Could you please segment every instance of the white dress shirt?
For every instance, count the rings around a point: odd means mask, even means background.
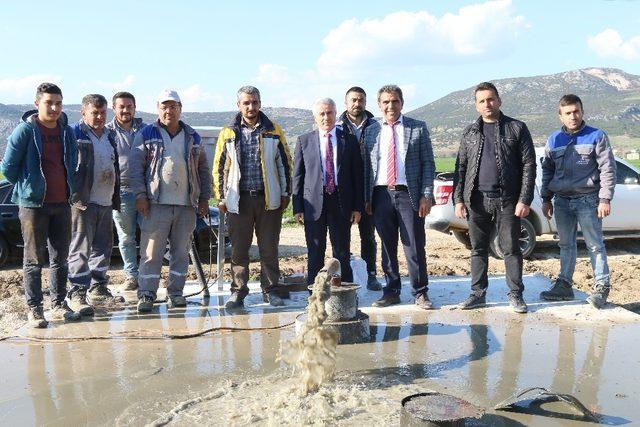
[[[392,126],[383,121],[378,148],[378,162],[377,175],[375,185],[380,185],[384,186],[388,185],[387,180],[387,160],[389,148],[392,140]],[[405,173],[405,160],[401,153],[405,153],[404,144],[404,137],[403,116],[398,117],[398,122],[395,127],[396,137],[396,185],[407,185]]]
[[[334,182],[336,186],[338,185],[337,168],[337,145],[336,128],[335,126],[328,132],[318,128],[319,135],[320,155],[321,161],[321,165],[323,176],[323,182],[326,186],[327,180],[325,167],[326,161],[327,133],[331,135],[332,150],[333,156],[333,160]]]

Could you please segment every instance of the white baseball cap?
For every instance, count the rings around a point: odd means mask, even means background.
[[[174,101],[180,103],[182,103],[178,94],[175,90],[165,89],[159,93],[159,94],[157,98],[157,103],[162,103],[168,101]]]

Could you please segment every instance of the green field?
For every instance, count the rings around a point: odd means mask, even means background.
[[[435,159],[436,167],[436,171],[439,172],[453,172],[455,169],[455,164],[456,158],[450,157],[446,157],[440,158],[436,157]]]
[[[633,165],[637,168],[640,168],[640,160],[627,160],[627,162],[631,163]]]

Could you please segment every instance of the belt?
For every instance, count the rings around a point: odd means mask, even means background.
[[[385,186],[384,185],[380,186],[376,186],[381,188],[385,188],[389,191],[408,191],[408,187],[405,185],[389,185]]]
[[[240,193],[242,195],[248,195],[251,197],[257,197],[263,195],[264,195],[264,190],[241,190]]]

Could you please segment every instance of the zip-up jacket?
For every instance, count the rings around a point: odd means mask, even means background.
[[[124,136],[123,131],[117,124],[114,117],[110,122],[106,124],[107,128],[115,131],[116,137],[116,141],[119,159],[120,175],[120,180],[121,190],[129,190],[129,168],[130,154],[133,147],[133,140],[130,147],[126,137]],[[134,118],[133,120],[131,129],[135,136],[142,128],[145,124],[141,118]]]
[[[46,192],[47,185],[42,167],[42,142],[40,130],[36,122],[37,110],[30,110],[23,115],[20,123],[13,131],[9,137],[4,156],[0,165],[0,170],[8,181],[15,184],[11,199],[13,203],[25,207],[42,207]],[[63,161],[66,172],[66,178],[68,194],[71,196],[73,189],[73,179],[77,164],[77,152],[76,143],[73,131],[68,125],[66,114],[62,113],[58,121],[63,143]]]
[[[82,120],[72,126],[76,140],[78,152],[78,163],[74,178],[74,190],[71,197],[71,202],[74,207],[85,210],[88,206],[93,185],[94,171],[94,146],[89,136],[90,128]],[[115,131],[105,128],[104,131],[108,133],[108,139],[114,151],[114,168],[115,174],[114,189],[112,199],[112,208],[116,210],[120,210],[120,180],[118,154],[117,152]]]
[[[536,173],[535,154],[533,143],[530,133],[525,123],[500,113],[500,117],[496,127],[496,162],[500,192],[502,201],[517,201],[529,206],[533,199]],[[470,207],[472,192],[477,186],[481,155],[484,144],[484,136],[482,130],[482,117],[479,117],[475,122],[467,127],[463,132],[457,157],[454,178],[454,203],[464,203]]]
[[[548,139],[542,164],[542,177],[541,196],[544,201],[550,201],[555,194],[568,197],[597,193],[601,201],[609,201],[613,198],[616,181],[616,164],[608,136],[601,130],[588,126],[583,122],[582,126],[574,133],[568,133],[564,127],[551,135]]]
[[[159,203],[162,172],[164,165],[163,156],[165,148],[158,121],[143,127],[141,131],[136,134],[129,164],[129,170],[130,188],[137,198],[146,198],[152,203]],[[180,121],[180,125],[185,135],[185,152],[187,167],[189,194],[191,205],[197,209],[198,203],[202,201],[208,201],[211,197],[211,169],[207,163],[206,154],[199,135],[194,129]]]
[[[270,210],[280,209],[281,197],[289,197],[292,193],[292,158],[283,131],[277,123],[271,121],[264,113],[260,112],[261,131],[259,135],[259,152],[265,196],[265,209]],[[242,137],[241,125],[242,115],[238,113],[233,124],[223,129],[219,134],[215,153],[213,177],[215,197],[220,201],[224,201],[229,212],[238,214],[240,193],[239,189],[240,175],[241,148],[240,144]]]

